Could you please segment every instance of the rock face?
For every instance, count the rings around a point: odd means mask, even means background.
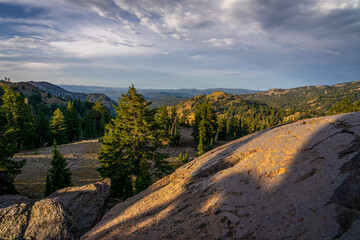
[[[306,120],[273,128],[244,137],[215,149],[178,169],[172,174],[160,180],[141,193],[113,207],[82,239],[248,239],[331,239],[340,238],[347,239],[358,232],[357,228],[360,215],[360,173],[360,113],[353,113]]]
[[[24,235],[24,239],[64,239],[74,240],[79,238],[80,234],[80,229],[74,216],[71,211],[64,207],[62,203],[55,199],[43,199],[35,203],[31,209],[31,216],[26,230]]]
[[[4,208],[0,208],[0,239],[23,239],[24,233],[28,224],[30,213],[31,205],[26,203],[18,203]]]
[[[111,190],[111,184],[110,179],[105,179],[104,181],[96,183],[78,187],[71,187],[67,188],[57,191],[49,196],[48,198],[56,199],[68,208],[74,215],[79,225],[81,232],[85,233],[87,231],[103,216],[105,209],[106,202],[110,196]]]
[[[40,201],[34,202],[26,197],[18,195],[9,195],[0,197],[0,239],[79,239],[82,233],[96,223],[102,215],[105,209],[107,200],[110,194],[110,180],[107,179],[101,182],[80,187],[72,187],[60,190],[56,192],[46,199]]]

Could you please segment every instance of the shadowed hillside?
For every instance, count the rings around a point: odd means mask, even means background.
[[[351,228],[353,222],[360,218],[359,171],[359,158],[360,113],[353,113],[306,120],[269,129],[236,140],[213,150],[178,169],[171,175],[160,180],[141,193],[112,208],[95,227],[82,237],[82,239],[237,239],[333,239],[342,235]]]

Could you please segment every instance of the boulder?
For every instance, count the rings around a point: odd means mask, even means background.
[[[320,239],[349,239],[356,234],[360,216],[360,180],[359,176],[360,162],[360,113],[352,113],[305,120],[268,129],[239,139],[212,150],[178,169],[172,174],[158,181],[141,193],[113,207],[82,239]]]
[[[45,199],[38,201],[32,206],[30,219],[24,235],[24,239],[34,240],[35,239],[54,239],[61,240],[59,239],[73,240],[78,239],[80,235],[80,229],[74,216],[71,211],[64,207],[62,203],[55,199]]]
[[[110,195],[111,185],[109,178],[104,181],[79,187],[70,187],[57,191],[47,198],[36,202],[24,196],[18,195],[8,195],[0,196],[0,239],[79,239],[83,232],[90,229],[103,215],[106,208],[106,204]]]
[[[84,186],[72,187],[65,188],[57,191],[46,198],[51,199],[55,199],[60,202],[73,213],[79,225],[81,232],[85,233],[87,231],[96,223],[100,220],[104,213],[106,208],[106,204],[110,196],[111,190],[111,184],[110,179],[106,179],[101,182],[90,184]]]
[[[28,224],[30,214],[31,204],[27,203],[16,203],[4,208],[0,208],[0,239],[22,239],[25,231]],[[11,195],[11,197],[8,200],[6,206],[14,199]],[[2,196],[3,200],[6,196]],[[18,198],[15,200],[20,200]]]

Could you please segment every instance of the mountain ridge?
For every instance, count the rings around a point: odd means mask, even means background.
[[[275,88],[252,94],[242,94],[241,97],[247,100],[261,102],[271,106],[279,107],[287,109],[290,108],[294,108],[301,109],[305,111],[312,111],[320,115],[326,114],[333,104],[346,98],[350,98],[351,102],[354,102],[360,100],[360,81],[353,81],[331,85],[324,85],[308,86],[286,89]]]
[[[158,96],[175,96],[181,98],[188,98],[193,97],[197,95],[207,95],[211,94],[216,91],[223,91],[227,93],[234,94],[243,94],[259,92],[259,90],[255,90],[238,88],[214,88],[200,89],[192,88],[170,89],[143,89],[139,88],[138,91],[140,93],[147,99],[151,99],[158,98]],[[126,92],[129,88],[115,87],[88,86],[78,85],[64,85],[60,84],[59,86],[67,90],[72,91],[79,91],[83,90],[84,93],[98,91],[104,93],[114,100],[122,94]]]
[[[74,99],[78,99],[84,101],[89,101],[94,103],[98,101],[100,101],[103,105],[109,109],[111,114],[114,115],[115,113],[115,109],[113,105],[117,103],[103,93],[92,93],[72,92],[67,90],[60,87],[60,86],[47,82],[44,81],[40,82],[29,81],[28,83],[40,89],[56,96],[62,97],[64,98],[69,97]]]

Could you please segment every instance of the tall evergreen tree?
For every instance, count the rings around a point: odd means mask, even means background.
[[[46,181],[45,191],[44,193],[46,197],[57,190],[67,187],[71,186],[71,171],[67,168],[67,164],[66,160],[61,154],[57,148],[56,144],[56,140],[53,147],[53,158],[51,161],[51,167],[48,171]]]
[[[174,146],[180,143],[179,123],[179,119],[177,115],[177,111],[175,106],[174,105],[171,109],[170,122],[170,129],[169,133],[170,137],[170,145]]]
[[[79,135],[79,126],[80,120],[79,115],[74,106],[73,102],[69,101],[64,115],[67,128],[68,138],[69,136],[69,141],[71,142],[79,138],[78,133]]]
[[[215,140],[217,129],[217,119],[214,111],[212,107],[209,103],[205,102],[205,103],[198,105],[195,112],[195,123],[194,123],[192,136],[194,137],[194,141],[199,144],[198,151],[197,155],[200,155],[209,150],[212,146]]]
[[[37,146],[41,147],[44,143],[49,142],[49,121],[45,114],[41,113],[36,122],[36,127],[35,131],[37,136]]]
[[[225,117],[224,117],[220,118],[220,119],[218,123],[217,136],[218,141],[219,140],[226,140],[227,138],[227,122]]]
[[[156,167],[161,168],[165,166],[164,155],[156,152],[160,144],[155,127],[154,115],[154,111],[150,110],[149,103],[145,100],[143,96],[137,92],[133,84],[128,90],[128,92],[118,99],[118,105],[116,109],[117,116],[113,121],[106,126],[105,137],[104,135],[102,146],[99,153],[99,161],[101,165],[98,169],[99,175],[103,178],[110,178],[112,181],[112,192],[114,196],[120,196],[125,198],[143,190],[151,184],[151,177],[149,171],[152,164]]]
[[[67,130],[67,127],[65,122],[65,118],[63,114],[59,108],[57,108],[54,112],[50,122],[50,131],[52,139],[59,143],[59,144],[66,143],[68,139],[67,138],[66,134]]]
[[[104,107],[100,101],[97,101],[92,108],[93,113],[92,117],[96,118],[95,119],[96,127],[95,125],[96,131],[96,137],[101,136],[103,136],[105,132],[105,125],[109,122],[111,118],[110,114],[106,108]]]
[[[170,122],[168,110],[166,105],[163,106],[158,108],[158,109],[155,115],[156,128],[158,129],[158,136],[160,139],[160,141],[164,142],[169,143],[169,134],[168,134],[170,127]]]
[[[26,161],[24,160],[18,162],[11,159],[17,148],[17,142],[13,135],[15,131],[13,126],[9,125],[7,122],[6,114],[4,112],[2,108],[0,108],[0,195],[9,194],[16,194],[17,192],[14,185],[14,181],[16,176],[21,172],[21,168],[24,166]]]
[[[34,119],[31,114],[31,109],[29,105],[25,101],[24,97],[20,93],[16,93],[10,84],[3,84],[2,88],[4,92],[2,98],[3,103],[1,107],[3,111],[9,128],[12,128],[12,136],[17,142],[17,148],[30,147],[30,148],[34,147],[35,130],[34,125]]]

